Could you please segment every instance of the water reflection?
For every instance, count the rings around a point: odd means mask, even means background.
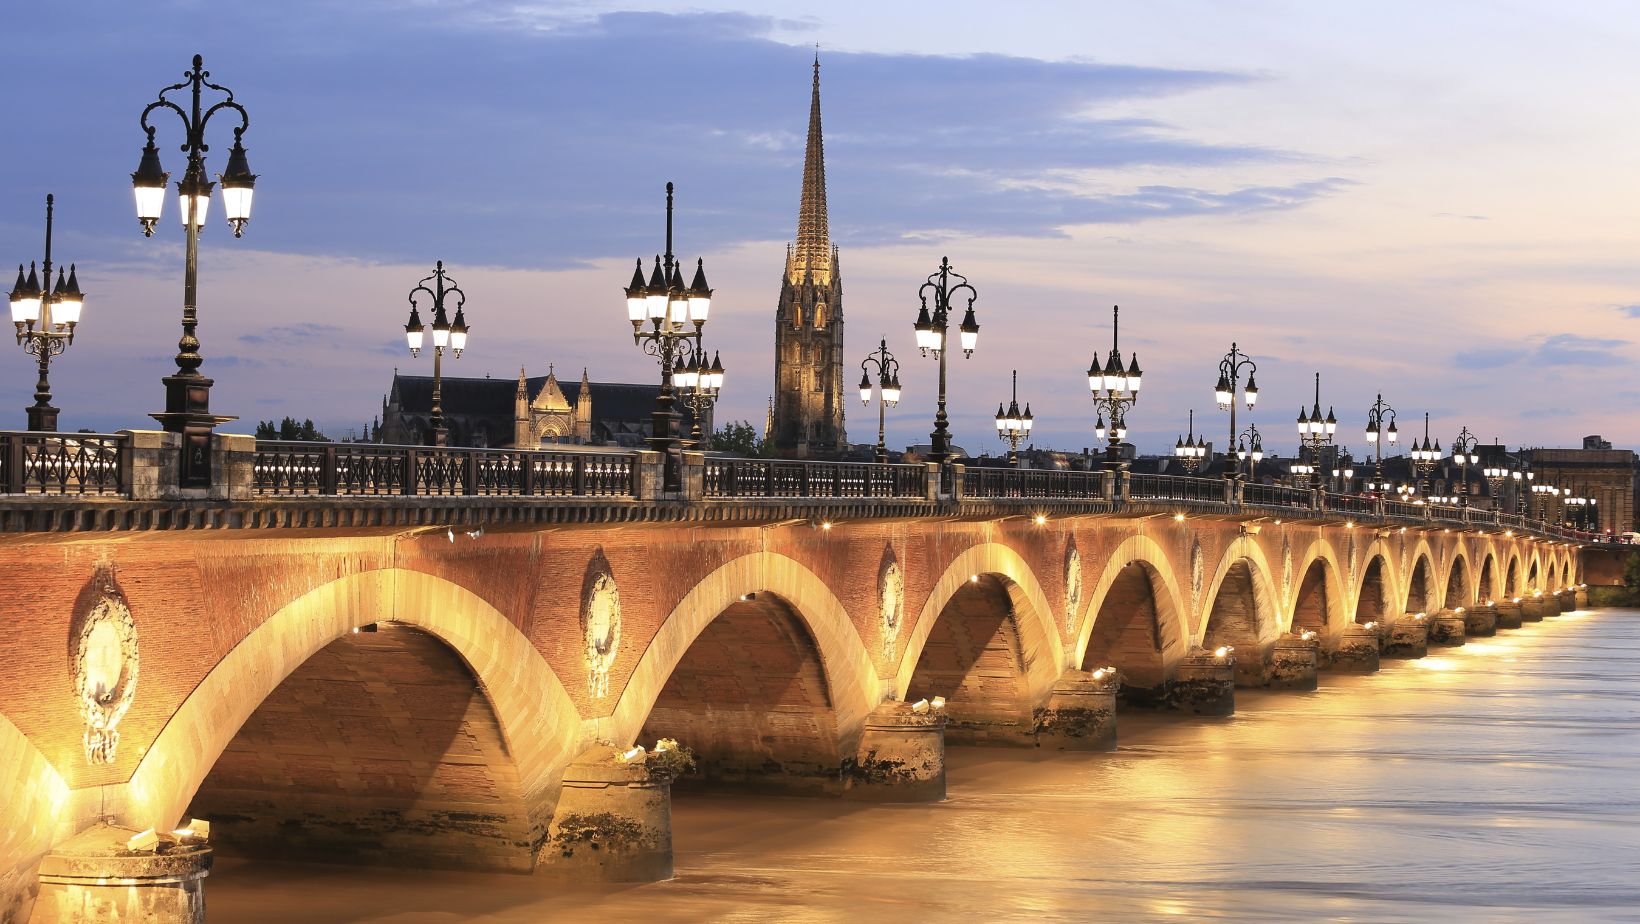
[[[1319,693],[1244,694],[1232,719],[1193,719],[1123,715],[1119,752],[1097,755],[952,748],[947,802],[931,806],[863,806],[823,799],[680,797],[674,807],[677,880],[652,885],[568,890],[529,877],[404,873],[221,863],[208,888],[212,920],[424,922],[624,919],[653,921],[1200,920],[1275,921],[1580,921],[1640,919],[1640,889],[1632,875],[1640,848],[1640,804],[1633,769],[1640,754],[1639,613],[1602,611],[1551,620],[1364,676],[1325,675]]]

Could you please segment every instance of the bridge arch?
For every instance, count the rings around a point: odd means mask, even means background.
[[[1484,555],[1477,583],[1476,601],[1480,603],[1490,602],[1502,598],[1501,585],[1496,553],[1488,546]]]
[[[1109,666],[1117,667],[1126,686],[1144,689],[1157,688],[1172,677],[1173,668],[1188,653],[1190,632],[1185,622],[1185,608],[1174,570],[1161,546],[1149,536],[1134,536],[1122,542],[1107,559],[1080,621],[1074,651],[1076,664],[1087,671]]]
[[[1530,556],[1526,574],[1525,589],[1528,593],[1542,589],[1542,584],[1540,566],[1540,558],[1535,549]]]
[[[996,632],[1014,635],[1009,643],[1016,646],[1011,658],[1017,673],[1019,720],[1028,720],[1031,708],[1044,701],[1065,667],[1065,654],[1053,613],[1039,580],[1028,564],[1014,549],[999,543],[984,543],[968,548],[954,559],[932,588],[911,631],[894,680],[893,695],[902,699],[919,692],[911,689],[935,631],[955,601],[959,609],[971,608],[977,611],[1004,609],[1003,618],[991,618]],[[989,644],[987,639],[972,639],[974,645]],[[960,716],[952,710],[951,719],[955,724]]]
[[[1467,554],[1460,549],[1452,555],[1448,570],[1442,607],[1446,609],[1456,609],[1460,607],[1468,607],[1473,604],[1477,595],[1470,577],[1470,565]]]
[[[1353,621],[1359,624],[1371,622],[1385,623],[1395,616],[1395,603],[1401,598],[1398,592],[1399,583],[1396,579],[1394,559],[1388,544],[1380,539],[1370,544],[1363,557],[1363,564],[1355,591],[1355,602]]]
[[[1241,537],[1227,549],[1204,597],[1206,611],[1201,623],[1199,644],[1206,647],[1230,646],[1236,648],[1237,679],[1256,683],[1263,675],[1263,668],[1274,642],[1283,630],[1277,604],[1278,597],[1268,562],[1259,544],[1248,537]]]
[[[1508,554],[1504,580],[1504,595],[1507,599],[1523,595],[1521,560],[1518,550],[1511,548]]]
[[[439,641],[466,666],[493,714],[505,752],[517,776],[517,791],[532,839],[541,836],[550,820],[558,779],[580,744],[580,716],[562,684],[530,642],[504,615],[471,590],[433,575],[395,567],[347,575],[312,590],[274,612],[226,654],[180,706],[140,762],[129,783],[130,815],[135,825],[166,829],[176,824],[227,747],[252,716],[287,678],[323,650],[363,627],[385,622],[411,627]]]
[[[859,634],[840,601],[818,576],[795,560],[777,553],[765,551],[749,554],[723,564],[697,583],[670,612],[638,662],[609,719],[600,722],[599,735],[624,744],[635,740],[654,711],[668,683],[694,645],[718,618],[741,604],[763,602],[764,596],[773,596],[770,608],[793,620],[803,633],[818,659],[840,747],[845,748],[858,737],[867,714],[882,699],[881,684]]]
[[[1310,629],[1325,638],[1342,632],[1348,595],[1339,558],[1333,546],[1323,538],[1317,538],[1299,559],[1300,564],[1296,573],[1298,582],[1285,628],[1295,633]]]
[[[5,715],[0,713],[0,752],[7,767],[6,784],[0,791],[0,877],[0,920],[25,920],[37,863],[58,838],[59,832],[77,830],[92,819],[84,816],[95,811],[96,806],[74,806],[68,782],[27,736]]]
[[[1434,574],[1435,574],[1433,561],[1425,551],[1421,549],[1416,554],[1411,572],[1406,582],[1403,613],[1433,613],[1437,607],[1431,605],[1437,600]]]

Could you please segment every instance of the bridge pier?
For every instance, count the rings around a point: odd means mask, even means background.
[[[1587,585],[1579,585],[1574,592],[1574,603],[1577,609],[1581,610],[1589,608]]]
[[[629,761],[612,747],[600,744],[578,757],[565,771],[560,798],[538,861],[538,870],[549,875],[582,881],[641,882],[668,880],[673,873],[670,804],[670,776],[651,773],[643,755]]]
[[[1494,636],[1497,630],[1497,612],[1494,606],[1489,604],[1479,604],[1461,609],[1465,624],[1466,635],[1479,637]]]
[[[1523,607],[1522,602],[1518,597],[1513,599],[1497,602],[1494,607],[1496,616],[1496,628],[1501,629],[1520,629],[1524,621]]]
[[[1573,607],[1568,604],[1565,591],[1561,590],[1555,592],[1546,599],[1545,616],[1557,616],[1561,613],[1570,611]]]
[[[1233,653],[1220,656],[1198,648],[1182,660],[1173,681],[1167,684],[1166,703],[1168,707],[1194,715],[1229,716],[1235,712],[1235,660]]]
[[[945,758],[944,735],[946,720],[943,710],[924,704],[920,709],[912,704],[890,701],[879,704],[866,718],[857,757],[844,763],[845,796],[866,801],[893,802],[938,802],[945,798]]]
[[[1326,669],[1343,673],[1372,673],[1379,670],[1381,657],[1379,638],[1376,627],[1370,628],[1361,624],[1351,623],[1346,626],[1334,649],[1322,652],[1323,665]]]
[[[1414,659],[1424,657],[1427,653],[1429,629],[1429,620],[1422,614],[1415,614],[1404,618],[1392,624],[1383,651],[1383,657],[1402,659]]]
[[[1521,613],[1523,622],[1538,622],[1544,619],[1544,603],[1541,595],[1535,594],[1521,599]]]
[[[1033,711],[1038,746],[1059,750],[1102,751],[1114,750],[1117,743],[1115,705],[1118,677],[1116,671],[1103,668],[1095,671],[1067,670],[1055,684],[1046,705]]]
[[[100,924],[202,924],[206,921],[203,882],[212,864],[212,850],[203,844],[181,845],[167,835],[156,847],[135,852],[127,847],[136,830],[99,823],[62,844],[42,859],[39,870],[39,888],[30,924],[77,924],[94,921]]]
[[[1288,633],[1278,638],[1274,644],[1266,672],[1267,686],[1272,689],[1304,691],[1312,691],[1318,689],[1318,672],[1320,660],[1320,641],[1312,632],[1308,638]]]
[[[1462,646],[1465,642],[1467,621],[1463,610],[1460,608],[1456,610],[1443,609],[1436,612],[1428,622],[1428,644],[1440,646]]]

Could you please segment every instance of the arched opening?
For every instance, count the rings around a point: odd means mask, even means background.
[[[1307,569],[1301,582],[1295,600],[1292,629],[1296,633],[1309,629],[1323,635],[1337,601],[1330,599],[1328,584],[1329,563],[1324,558],[1317,558]]]
[[[535,844],[520,775],[489,698],[462,657],[435,636],[408,625],[383,622],[334,640],[289,674],[255,710],[219,756],[189,805],[188,815],[212,821],[212,844],[223,853],[287,860],[529,871]]]
[[[1512,597],[1519,595],[1520,591],[1518,580],[1518,560],[1511,559],[1506,573],[1505,596]]]
[[[948,743],[1027,743],[1033,741],[1025,679],[1025,665],[1010,583],[996,574],[974,575],[955,592],[941,610],[926,639],[907,690],[907,699],[940,696],[946,699]]]
[[[1534,590],[1539,589],[1538,576],[1538,563],[1534,560],[1531,564],[1528,573],[1526,586],[1528,590]]]
[[[1449,575],[1444,601],[1444,608],[1454,610],[1460,607],[1467,607],[1472,601],[1467,591],[1468,565],[1466,558],[1456,557],[1453,562]]]
[[[1571,567],[1569,562],[1563,562],[1561,570],[1561,579],[1560,583],[1563,588],[1572,586],[1573,580],[1572,581]]]
[[[1494,589],[1495,585],[1494,564],[1495,557],[1489,552],[1483,561],[1476,592],[1476,598],[1478,602],[1487,602],[1493,600],[1496,595]]]
[[[648,747],[661,738],[673,738],[696,751],[699,762],[698,774],[679,779],[678,788],[726,788],[784,792],[841,792],[838,728],[828,681],[815,641],[794,609],[780,596],[762,591],[749,594],[726,608],[696,636],[665,681],[637,738]]]
[[[1431,569],[1428,558],[1420,555],[1415,564],[1407,586],[1407,595],[1404,612],[1409,613],[1429,613],[1431,609]]]
[[[1373,622],[1383,622],[1388,611],[1389,594],[1384,573],[1385,568],[1383,556],[1375,555],[1369,562],[1363,575],[1361,587],[1356,606],[1355,622],[1362,624]]]
[[[1092,625],[1081,668],[1090,671],[1106,667],[1116,667],[1121,681],[1117,705],[1149,707],[1159,701],[1169,678],[1166,653],[1167,641],[1164,635],[1158,601],[1162,592],[1159,576],[1151,565],[1142,561],[1132,561],[1120,570],[1102,600]]]
[[[1265,615],[1270,611],[1269,602],[1263,598],[1263,589],[1255,578],[1251,561],[1244,558],[1234,562],[1225,574],[1212,603],[1206,626],[1203,646],[1209,650],[1224,646],[1235,648],[1237,685],[1258,685],[1264,682],[1264,638],[1273,634],[1265,631]]]

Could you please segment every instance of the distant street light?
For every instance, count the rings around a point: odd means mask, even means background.
[[[1333,486],[1336,493],[1347,494],[1352,493],[1355,471],[1352,457],[1345,446],[1342,452],[1336,460],[1332,472]]]
[[[896,406],[901,394],[901,388],[898,376],[899,363],[886,346],[886,339],[882,339],[878,350],[868,355],[862,362],[862,377],[859,389],[863,404],[870,406],[873,396],[873,383],[870,370],[875,369],[879,412],[878,438],[874,451],[875,462],[886,463],[889,457],[885,441],[885,408]]]
[[[1203,438],[1194,434],[1193,427],[1193,408],[1189,412],[1188,434],[1178,439],[1174,448],[1175,455],[1187,474],[1194,474],[1202,463],[1205,457],[1207,449]]]
[[[1255,380],[1256,364],[1247,355],[1240,352],[1237,344],[1233,341],[1231,350],[1222,358],[1219,367],[1220,375],[1215,387],[1215,396],[1219,410],[1228,410],[1230,417],[1230,444],[1226,445],[1225,454],[1228,463],[1231,447],[1239,445],[1236,420],[1236,400],[1241,373],[1245,369],[1247,373],[1247,385],[1240,389],[1249,412],[1254,408],[1259,393]],[[1237,465],[1226,465],[1226,477],[1241,478],[1241,466]]]
[[[34,404],[27,408],[27,429],[31,431],[55,431],[57,427],[58,409],[50,405],[49,365],[52,357],[61,354],[72,341],[83,307],[83,299],[73,264],[68,268],[66,279],[60,266],[56,286],[51,285],[54,195],[46,196],[46,225],[42,283],[36,275],[36,264],[30,263],[26,279],[20,264],[17,281],[10,295],[10,305],[18,342],[28,354],[38,357],[38,377]]]
[[[1438,440],[1431,444],[1429,433],[1429,412],[1424,414],[1424,434],[1421,444],[1415,441],[1410,451],[1411,460],[1419,481],[1419,488],[1427,492],[1427,480],[1443,454]]]
[[[1461,492],[1459,494],[1459,506],[1469,506],[1468,467],[1480,464],[1480,457],[1477,451],[1478,439],[1464,426],[1452,444],[1452,457],[1460,469]]]
[[[413,357],[418,356],[423,344],[424,328],[418,310],[418,294],[431,298],[433,345],[433,386],[428,445],[445,446],[448,442],[448,431],[444,424],[441,399],[442,393],[441,360],[445,348],[451,349],[455,358],[459,358],[466,346],[468,331],[463,311],[466,294],[446,275],[442,262],[438,260],[434,274],[424,278],[408,294],[411,309],[405,329],[409,348]],[[452,294],[457,297],[454,321],[448,320],[444,299]],[[436,282],[431,290],[425,284],[430,281]]]
[[[682,279],[681,262],[673,256],[674,183],[666,183],[666,231],[664,256],[658,255],[646,284],[640,257],[630,283],[624,291],[635,344],[660,361],[660,382],[648,445],[663,456],[663,490],[676,493],[683,490],[681,444],[678,432],[679,413],[675,410],[674,373],[686,348],[703,356],[702,335],[709,314],[712,292],[704,277],[703,259],[698,259],[694,279],[686,287]],[[652,329],[643,330],[647,321]]]
[[[1235,463],[1233,467],[1236,471],[1230,477],[1241,477],[1241,463],[1250,459],[1248,466],[1248,475],[1256,476],[1258,463],[1262,461],[1264,454],[1261,435],[1255,424],[1250,424],[1242,433],[1233,437],[1235,444]]]
[[[1322,463],[1326,448],[1332,445],[1337,423],[1336,417],[1331,406],[1325,419],[1321,417],[1319,409],[1319,386],[1320,372],[1315,373],[1315,400],[1312,410],[1306,414],[1302,407],[1296,422],[1300,438],[1300,457],[1306,461],[1302,468],[1308,485],[1314,482]]]
[[[705,416],[715,405],[724,381],[724,369],[719,355],[714,352],[712,361],[708,363],[702,341],[697,341],[692,345],[685,348],[689,350],[687,359],[682,360],[673,373],[673,386],[681,396],[681,402],[691,410],[692,422],[690,440],[692,446],[701,447],[710,434],[703,434],[701,423]]]
[[[950,460],[951,450],[946,403],[946,372],[947,338],[952,299],[967,292],[966,311],[959,327],[960,343],[965,358],[970,358],[976,345],[979,328],[973,306],[978,294],[963,275],[953,272],[948,258],[943,257],[939,269],[919,288],[920,310],[914,325],[919,353],[926,357],[931,350],[939,362],[937,409],[928,460],[943,465]],[[931,313],[927,302],[931,294],[934,300],[934,308]]]
[[[1020,442],[1027,438],[1034,425],[1034,419],[1028,404],[1022,413],[1017,400],[1017,369],[1012,372],[1012,398],[1005,413],[1000,403],[996,416],[996,426],[999,437],[1009,443],[1008,465],[1019,468],[1020,462],[1017,449]]]
[[[205,130],[213,115],[227,110],[239,117],[225,172],[219,175],[225,216],[238,238],[249,221],[256,176],[250,173],[242,137],[248,126],[248,115],[227,88],[210,82],[197,54],[182,81],[162,89],[157,99],[143,110],[140,123],[148,138],[137,171],[131,175],[139,221],[146,236],[151,236],[161,216],[170,175],[162,168],[149,116],[156,110],[169,110],[183,120],[187,168],[177,188],[186,241],[183,315],[176,373],[163,379],[166,387],[166,411],[153,415],[166,431],[182,434],[183,449],[179,474],[180,487],[208,487],[211,483],[211,435],[217,424],[235,419],[209,413],[209,391],[213,381],[198,372],[203,360],[196,334],[198,237],[206,218],[213,185],[205,173]],[[165,95],[183,89],[191,90],[191,105],[186,109]],[[226,98],[202,108],[201,93],[206,88],[223,93]]]
[[[1121,470],[1126,465],[1121,459],[1121,444],[1127,433],[1125,418],[1126,409],[1137,401],[1142,383],[1142,374],[1135,351],[1125,369],[1119,347],[1119,306],[1113,306],[1112,347],[1103,368],[1099,364],[1097,350],[1087,374],[1089,387],[1097,415],[1095,439],[1107,439],[1105,464],[1112,472]],[[1110,422],[1107,429],[1105,422],[1107,414]]]
[[[1365,438],[1374,451],[1374,478],[1375,492],[1388,491],[1383,476],[1383,445],[1386,441],[1392,445],[1397,441],[1396,410],[1384,402],[1380,392],[1369,409],[1365,430]]]

